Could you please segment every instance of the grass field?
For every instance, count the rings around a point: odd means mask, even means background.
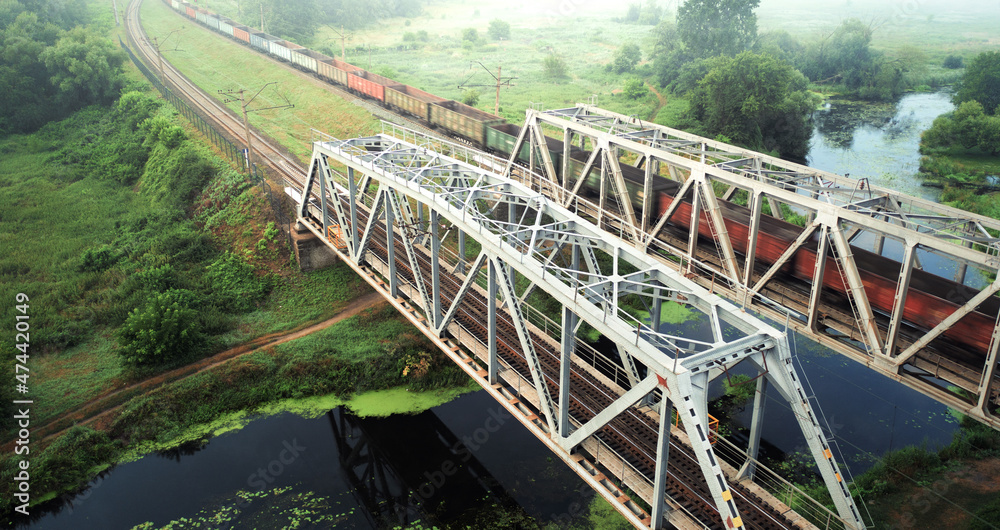
[[[160,0],[147,0],[142,5],[142,19],[148,35],[162,37],[174,32],[161,48],[165,59],[179,68],[185,75],[208,93],[213,94],[221,90],[246,89],[248,99],[266,83],[273,82],[278,84],[266,88],[248,108],[252,109],[292,104],[295,108],[268,110],[249,113],[250,124],[267,133],[307,163],[311,154],[312,128],[339,137],[347,137],[369,134],[377,130],[377,122],[369,112],[327,92],[316,80],[288,70],[232,41],[177,14]],[[239,102],[229,102],[228,107],[239,114]]]

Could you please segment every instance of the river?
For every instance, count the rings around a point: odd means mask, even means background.
[[[296,520],[299,528],[388,528],[415,523],[485,526],[504,520],[516,528],[519,517],[530,516],[543,524],[553,520],[578,522],[595,493],[483,392],[470,393],[420,414],[365,418],[341,407],[308,418],[287,412],[261,418],[238,430],[166,453],[147,456],[107,471],[77,496],[67,496],[45,507],[25,529],[97,529],[158,528],[185,517],[188,527],[198,521],[211,528],[277,528]],[[958,424],[941,404],[800,337],[794,338],[799,364],[827,421],[849,471],[860,473],[885,451],[914,443],[936,447],[950,442]],[[874,184],[935,200],[934,189],[921,187],[917,172],[919,135],[937,115],[952,109],[948,93],[905,95],[897,105],[861,105],[835,102],[817,113],[809,162],[814,167],[858,178],[867,177]],[[767,402],[764,424],[765,457],[780,459],[805,451],[804,440],[788,407],[772,392]],[[750,424],[748,409],[728,411],[737,428]],[[677,325],[693,333],[704,333],[704,325],[696,320]],[[710,389],[715,397],[722,395],[721,381]]]

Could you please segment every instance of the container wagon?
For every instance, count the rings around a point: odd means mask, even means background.
[[[391,107],[419,118],[428,121],[430,112],[429,105],[433,103],[446,101],[446,99],[407,85],[396,85],[394,86],[386,86],[385,91],[385,103]]]
[[[521,127],[507,123],[487,127],[485,146],[489,150],[509,155],[512,151],[517,138],[520,134]],[[561,172],[561,164],[563,152],[563,143],[559,140],[546,136],[546,144],[556,172]],[[526,163],[530,163],[530,138],[526,138],[518,154],[517,160]],[[535,167],[541,167],[542,161],[536,152]]]
[[[333,71],[332,72],[334,81],[339,84],[345,87],[349,87],[349,73],[360,70],[360,68],[333,57],[332,62]]]
[[[290,47],[292,59],[293,63],[301,68],[311,72],[318,72],[317,61],[315,57],[311,54],[317,53],[303,47],[299,46],[295,48]],[[289,43],[290,46],[293,43]]]
[[[381,102],[385,102],[385,89],[386,85],[399,86],[398,83],[388,78],[359,69],[348,75],[348,87],[359,93]]]
[[[504,119],[453,100],[439,102],[431,103],[429,121],[433,125],[469,140],[479,146],[486,146],[485,129],[490,126],[506,123]]]
[[[233,36],[237,39],[245,42],[249,44],[250,42],[250,28],[239,24],[233,24]]]
[[[219,16],[219,31],[231,37],[233,36],[233,21],[225,17]]]

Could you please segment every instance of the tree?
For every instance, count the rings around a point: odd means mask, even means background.
[[[960,86],[954,97],[954,101],[956,105],[971,101],[978,101],[988,115],[996,115],[1000,109],[1000,52],[982,52],[969,62],[960,82]]]
[[[478,31],[474,28],[465,28],[462,33],[462,37],[463,41],[467,41],[475,43],[479,40]]]
[[[55,45],[44,50],[40,56],[50,74],[50,83],[58,89],[60,98],[69,102],[74,102],[80,106],[93,103],[109,104],[115,100],[124,84],[121,78],[121,68],[126,55],[107,39],[90,30],[77,26],[64,34]]]
[[[725,135],[736,143],[757,149],[778,151],[783,157],[803,158],[808,150],[809,130],[807,119],[814,105],[813,99],[805,92],[807,80],[789,65],[768,55],[744,52],[734,57],[719,56],[708,61],[709,71],[691,94],[690,117],[700,122],[709,136]]]
[[[635,100],[645,96],[648,94],[648,90],[642,80],[638,78],[628,78],[623,85],[623,93],[627,98]]]
[[[624,19],[625,22],[638,22],[640,16],[641,10],[641,4],[637,3],[633,4],[629,4],[626,15]]]
[[[641,58],[641,51],[638,45],[633,43],[629,43],[624,45],[616,52],[612,63],[610,66],[611,70],[618,74],[620,74],[633,71],[635,67]]]
[[[471,106],[475,106],[478,104],[480,97],[480,92],[475,89],[464,90],[462,102],[467,105]]]
[[[503,39],[510,40],[511,28],[509,23],[499,19],[495,19],[490,22],[487,32],[489,37],[494,40],[499,40]]]
[[[204,340],[200,330],[197,311],[192,308],[193,296],[190,291],[173,289],[165,292],[152,295],[144,307],[131,311],[123,326],[118,330],[119,353],[126,364],[137,366],[162,364],[169,361],[186,357],[200,347]]]
[[[964,68],[964,60],[962,56],[954,55],[950,55],[946,57],[943,63],[943,67],[947,69],[959,69]]]
[[[565,61],[561,58],[555,55],[548,55],[543,62],[544,73],[545,77],[552,79],[561,79],[567,77],[567,69]]]
[[[757,19],[754,10],[759,6],[760,0],[688,0],[677,11],[677,27],[682,40],[690,52],[696,57],[710,57],[718,55],[734,55],[749,48],[757,37]]]

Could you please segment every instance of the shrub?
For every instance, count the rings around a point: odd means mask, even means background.
[[[98,272],[106,270],[115,265],[119,259],[120,255],[116,250],[108,245],[103,245],[99,247],[87,249],[81,256],[76,268],[80,272]]]
[[[478,90],[474,89],[464,91],[462,102],[467,105],[471,106],[475,106],[479,103],[480,94]]]
[[[552,79],[558,79],[567,77],[567,69],[565,61],[559,57],[554,55],[550,55],[545,58],[543,65],[545,76]]]
[[[623,92],[626,97],[633,100],[641,98],[647,95],[648,91],[643,81],[637,78],[631,78],[626,80],[623,86]]]
[[[206,276],[221,301],[226,304],[228,309],[238,312],[250,311],[270,290],[270,283],[267,279],[257,275],[252,265],[233,253],[227,252],[207,267],[207,272]]]
[[[144,307],[131,311],[123,326],[118,330],[119,353],[126,364],[137,366],[162,364],[187,357],[196,351],[204,341],[194,304],[194,295],[188,290],[170,290],[163,293],[155,294],[150,297]]]
[[[509,40],[511,33],[511,27],[509,23],[499,19],[495,19],[490,22],[487,33],[491,39],[496,40],[504,39]]]
[[[950,55],[946,57],[943,63],[943,67],[949,69],[959,69],[964,67],[964,61],[963,57],[955,55]]]

